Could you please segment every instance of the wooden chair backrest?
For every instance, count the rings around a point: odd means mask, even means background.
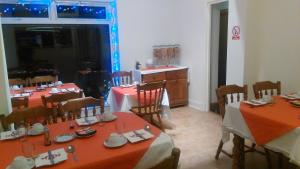
[[[281,83],[282,82],[278,81],[275,83],[268,81],[264,81],[260,82],[257,82],[253,85],[253,89],[254,93],[256,99],[260,99],[261,98],[265,95],[269,95],[273,96],[274,94],[274,90],[275,90],[277,95],[280,95],[281,93]],[[270,90],[270,94],[269,92]]]
[[[83,92],[81,89],[80,92],[74,92],[58,94],[54,94],[49,96],[42,95],[41,98],[44,106],[47,107],[53,108],[57,108],[58,104],[65,101],[73,99],[82,98],[83,96]]]
[[[2,116],[1,121],[2,127],[3,125],[4,130],[8,130],[9,129],[9,125],[13,123],[17,125],[17,126],[21,124],[22,123],[27,126],[34,123],[38,122],[42,122],[44,124],[51,124],[53,119],[56,118],[53,114],[53,113],[52,109],[41,106],[38,107],[28,108],[20,110],[16,110],[12,112],[12,113],[5,117]]]
[[[166,81],[161,81],[159,82],[147,83],[145,84],[137,85],[137,89],[138,107],[138,112],[140,116],[142,116],[154,114],[158,114],[161,112],[162,106],[162,102],[163,96],[166,86]]]
[[[131,84],[132,82],[132,72],[122,71],[118,71],[120,72],[116,72],[112,73],[112,78],[113,86],[118,86],[122,85]]]
[[[30,79],[30,82],[31,86],[37,86],[43,84],[48,84],[53,83],[55,82],[57,78],[54,76],[46,75],[48,76],[36,76]]]
[[[104,113],[104,98],[102,97],[99,98],[101,99],[96,99],[92,97],[84,97],[86,98],[81,98],[69,100],[64,104],[59,103],[58,105],[60,113],[61,112],[67,112],[68,114],[67,116],[68,120],[73,120],[79,118],[81,118],[81,109],[84,108],[85,110],[85,117],[89,116],[88,115],[88,107],[93,107],[93,116],[97,115],[96,114],[96,106],[100,106],[100,112],[101,114]]]
[[[19,109],[28,108],[29,104],[29,98],[27,97],[13,97],[15,98],[11,98],[11,102],[13,110],[14,109]]]
[[[227,86],[222,86],[217,89],[216,88],[216,93],[219,106],[219,111],[223,119],[225,115],[225,106],[229,103],[228,101],[232,102],[230,103],[238,102],[242,101],[240,95],[243,94],[243,100],[247,100],[248,96],[248,92],[247,85],[244,85],[243,87],[236,85],[225,85]],[[230,97],[228,100],[228,96]],[[236,98],[236,100],[234,99]],[[236,97],[235,96],[236,94]]]
[[[13,86],[16,85],[21,86],[19,85],[27,86],[27,81],[19,78],[15,78],[17,79],[9,79],[9,86]]]

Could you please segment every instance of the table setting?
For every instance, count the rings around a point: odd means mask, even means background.
[[[10,90],[11,96],[12,98],[16,97],[17,98],[28,97],[29,101],[29,107],[32,107],[43,106],[43,104],[41,98],[42,95],[49,96],[54,94],[58,94],[72,92],[80,92],[80,88],[73,83],[63,83],[60,81],[47,85],[43,85],[35,87],[18,87],[17,91],[13,89],[14,87]]]
[[[153,150],[159,149],[163,147],[171,151],[174,145],[169,136],[162,133],[158,129],[134,114],[129,114],[121,112],[115,112],[110,115],[103,115],[103,117],[117,117],[113,120],[109,121],[103,121],[97,116],[91,118],[98,119],[98,123],[92,123],[85,125],[78,124],[74,119],[73,123],[76,124],[71,128],[68,121],[41,127],[41,124],[35,124],[31,127],[26,129],[21,129],[26,132],[33,130],[34,135],[23,134],[22,137],[18,137],[8,140],[0,140],[0,157],[5,157],[0,162],[0,168],[15,169],[21,164],[29,169],[34,168],[55,168],[71,169],[80,168],[92,168],[96,166],[100,169],[109,168],[115,169],[120,168],[137,168],[134,166],[142,166],[136,169],[150,166],[159,163],[163,158],[167,158],[168,153],[161,157],[156,157],[154,161],[146,162],[140,161],[146,155],[153,154]],[[49,129],[49,137],[51,140],[51,144],[46,146],[44,143],[45,135],[45,128]],[[115,164],[113,159],[118,160]],[[42,134],[39,131],[44,130]],[[11,150],[12,145],[15,148]],[[131,154],[130,157],[126,154]]]
[[[297,93],[268,97],[268,100],[260,100],[265,102],[262,104],[254,104],[242,101],[239,106],[231,105],[226,106],[226,111],[222,126],[222,130],[223,135],[222,139],[224,143],[229,141],[229,133],[233,133],[243,138],[251,140],[258,145],[262,145],[273,151],[282,153],[289,158],[291,162],[297,165],[300,165],[300,154],[296,151],[300,146],[300,101],[300,92]]]

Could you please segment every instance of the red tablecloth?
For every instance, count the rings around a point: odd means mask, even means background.
[[[43,104],[41,98],[42,95],[48,96],[50,95],[49,92],[51,89],[52,88],[46,88],[46,90],[42,91],[37,91],[33,92],[33,93],[29,98],[29,107],[32,107],[43,106]],[[67,83],[65,84],[64,84],[61,86],[56,87],[62,89],[72,88],[79,89],[79,87],[78,87],[73,83]],[[24,90],[33,90],[36,88],[34,87],[28,87],[24,88]]]
[[[275,101],[275,104],[268,105],[257,107],[252,107],[244,103],[241,103],[240,110],[251,133],[255,140],[258,145],[261,145],[266,143],[285,134],[290,131],[300,126],[300,108],[293,107],[289,102],[284,99],[280,97],[274,97]]]
[[[90,138],[73,140],[72,142],[60,144],[53,144],[47,148],[43,144],[43,136],[27,137],[29,141],[35,144],[37,154],[60,148],[65,148],[70,144],[75,146],[76,150],[76,154],[78,158],[77,163],[72,159],[72,155],[68,153],[68,160],[54,166],[45,168],[66,169],[132,169],[139,161],[155,139],[161,132],[153,126],[151,126],[153,133],[156,137],[150,139],[146,141],[134,144],[129,143],[122,147],[117,149],[109,149],[104,147],[103,143],[106,138],[108,138],[109,134],[116,131],[116,124],[123,126],[125,126],[124,132],[144,128],[144,126],[147,122],[135,115],[130,113],[124,113],[115,113],[119,118],[115,121],[111,122],[101,126],[98,124],[93,125],[92,128],[97,129],[96,135]],[[14,140],[12,141],[0,141],[0,168],[6,168],[16,156],[22,155],[20,140]],[[75,129],[69,129],[68,123],[59,123],[57,124],[49,125],[50,133],[51,136],[67,133],[72,133]]]

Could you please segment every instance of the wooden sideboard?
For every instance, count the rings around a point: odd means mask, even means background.
[[[188,104],[188,70],[189,69],[185,68],[184,69],[165,71],[155,73],[143,74],[141,75],[142,81],[143,82],[145,83],[150,82],[154,82],[159,81],[166,80],[166,88],[168,93],[169,99],[170,107],[183,106]]]

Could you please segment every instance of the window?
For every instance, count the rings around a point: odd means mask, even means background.
[[[44,18],[48,18],[49,16],[48,5],[42,4],[0,4],[0,13],[2,17],[27,17]]]
[[[93,6],[79,6],[61,5],[57,5],[57,14],[58,18],[78,18],[97,19],[106,19],[106,9],[105,7]]]

